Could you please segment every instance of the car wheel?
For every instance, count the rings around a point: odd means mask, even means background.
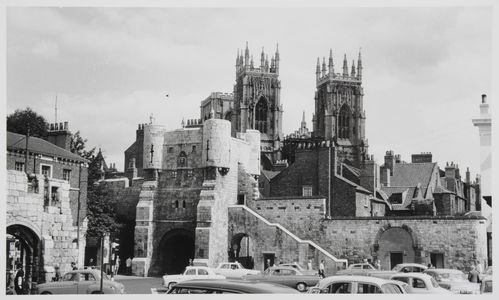
[[[170,282],[168,285],[168,289],[170,289],[177,283],[175,282]]]
[[[40,294],[42,295],[50,295],[53,293],[46,291],[45,291]]]
[[[304,292],[306,290],[307,286],[305,283],[301,282],[296,285],[296,289],[301,292]]]

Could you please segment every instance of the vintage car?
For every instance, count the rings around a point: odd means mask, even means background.
[[[488,293],[492,293],[492,288],[493,284],[492,280],[493,276],[491,275],[487,275],[481,280],[480,287],[480,293],[483,294]]]
[[[377,294],[381,293],[390,294],[406,294],[407,290],[404,284],[390,280],[367,276],[347,275],[335,275],[320,280],[318,284],[310,289],[310,293],[339,294]]]
[[[208,279],[204,280],[199,279],[195,280],[190,280],[181,282],[173,286],[166,292],[169,294],[263,294],[271,294],[275,293],[280,294],[287,294],[300,293],[296,290],[286,286],[265,282],[250,282],[242,280],[210,280]]]
[[[285,285],[296,289],[301,292],[306,291],[308,287],[316,285],[320,278],[319,276],[315,275],[306,275],[302,273],[298,270],[291,267],[277,266],[273,266],[266,269],[263,273],[256,275],[249,275],[243,276],[244,280],[275,283]]]
[[[251,275],[258,274],[262,273],[258,270],[247,269],[242,266],[239,262],[223,262],[225,263],[220,263],[217,268],[213,269],[213,271],[217,274],[223,275],[227,278],[241,278],[245,275]]]
[[[450,294],[451,292],[439,286],[439,285],[434,278],[426,274],[414,272],[411,273],[398,273],[391,276],[391,279],[404,282],[408,284],[410,288],[408,293],[423,294]]]
[[[36,286],[36,293],[44,295],[53,294],[101,294],[100,287],[100,279],[101,272],[93,269],[85,269],[81,270],[74,270],[69,272],[62,276],[61,280],[57,281],[40,284]],[[103,279],[102,294],[124,294],[124,285],[118,282],[111,281],[107,275],[103,273]]]
[[[397,272],[407,273],[418,272],[420,273],[426,270],[427,268],[427,266],[421,264],[413,263],[403,263],[395,265],[392,269],[392,271]]]
[[[295,262],[291,263],[285,263],[277,265],[279,266],[285,266],[294,268],[298,270],[302,273],[306,275],[318,275],[318,271],[316,270],[309,270],[305,268],[302,267],[302,266]]]
[[[453,269],[427,269],[422,273],[432,276],[438,283],[441,287],[451,291],[451,292],[459,294],[479,294],[479,284],[475,283],[469,282],[468,278],[466,274],[459,270]]]
[[[162,285],[165,287],[170,288],[174,285],[180,282],[193,279],[225,279],[225,276],[216,274],[211,268],[202,266],[188,266],[183,274],[171,275],[163,275],[163,281]]]

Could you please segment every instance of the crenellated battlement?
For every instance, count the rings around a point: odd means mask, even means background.
[[[325,140],[321,141],[313,141],[299,142],[295,145],[297,145],[297,149],[309,149],[324,148],[328,148],[333,146],[333,143],[329,140],[323,141]]]

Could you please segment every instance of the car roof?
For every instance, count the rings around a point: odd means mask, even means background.
[[[389,282],[387,280],[375,277],[369,276],[346,275],[336,275],[334,276],[327,277],[319,281],[318,285],[321,287],[327,284],[340,281],[365,282],[381,285]]]
[[[285,286],[277,284],[266,282],[257,282],[241,280],[231,280],[209,279],[195,279],[191,280],[183,281],[176,284],[175,287],[188,288],[214,288],[232,290],[247,293],[299,293],[298,291],[292,288]]]
[[[445,269],[443,268],[439,269],[433,268],[435,269],[427,269],[425,272],[445,273],[452,273],[459,274],[463,274],[463,272],[459,270],[455,269]]]
[[[396,277],[405,277],[422,278],[427,278],[425,279],[433,278],[430,275],[422,273],[414,272],[410,273],[397,273],[392,275],[391,278]]]
[[[421,264],[413,263],[400,263],[402,264],[398,264],[394,267],[399,266],[404,266],[402,267],[409,266],[414,266],[424,268],[425,268],[426,270],[427,266]]]

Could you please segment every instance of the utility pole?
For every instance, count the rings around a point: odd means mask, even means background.
[[[29,123],[27,126],[27,131],[25,139],[26,140],[25,147],[25,161],[24,170],[27,175],[28,173],[28,143],[30,131]]]
[[[82,162],[79,163],[78,189],[77,208],[77,244],[78,254],[77,261],[77,265],[79,268],[80,256],[80,215],[81,203],[80,199],[81,193],[81,172]]]

